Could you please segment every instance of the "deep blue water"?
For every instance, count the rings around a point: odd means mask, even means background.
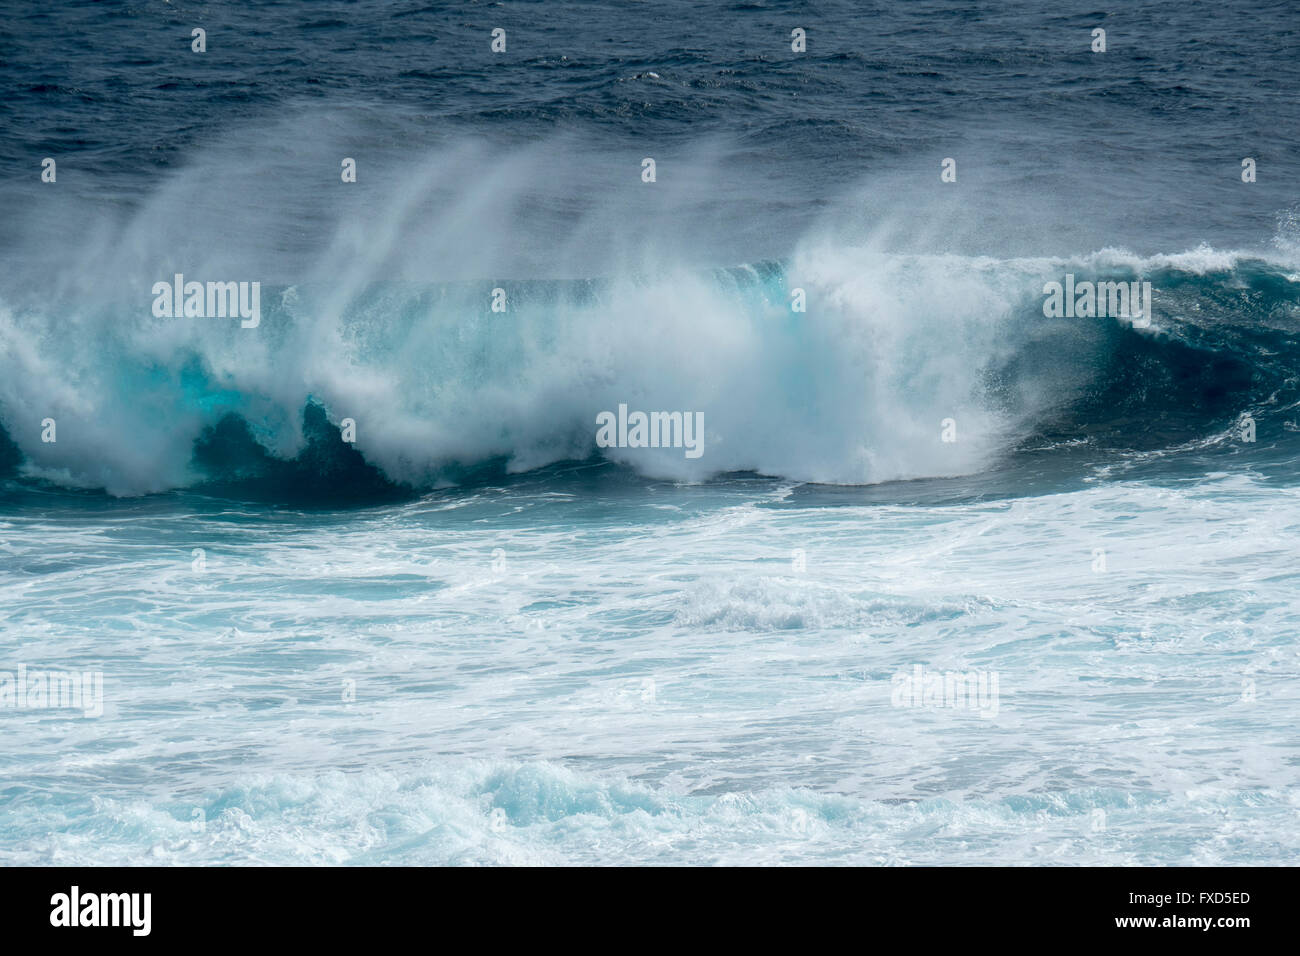
[[[1114,8],[1014,2],[988,6],[946,3],[455,3],[254,3],[9,3],[0,30],[0,160],[8,204],[46,203],[31,216],[59,239],[32,157],[64,156],[60,190],[104,212],[145,201],[165,175],[228,143],[245,173],[243,187],[221,197],[233,230],[262,187],[315,195],[295,208],[293,233],[306,228],[326,201],[318,187],[337,179],[336,144],[360,154],[363,173],[347,198],[362,207],[384,195],[392,177],[434,148],[486,138],[500,151],[566,132],[578,138],[535,170],[538,230],[595,203],[618,202],[624,227],[655,227],[652,213],[624,202],[645,192],[616,166],[658,154],[666,185],[705,205],[692,225],[711,224],[703,246],[719,266],[785,253],[801,228],[829,211],[860,230],[898,217],[925,247],[987,252],[1002,246],[1026,254],[1068,254],[1110,243],[1153,254],[1204,241],[1229,248],[1266,243],[1295,199],[1298,15],[1293,3],[1125,3]],[[949,156],[959,159],[960,196],[937,194],[938,163]],[[1239,162],[1255,157],[1262,174],[1249,190],[1239,180]],[[673,164],[697,160],[690,170],[709,182],[674,183]],[[807,53],[791,53],[789,34],[798,25],[807,31]],[[31,249],[34,234],[6,229],[5,243]],[[208,53],[191,53],[190,30],[207,30]],[[493,28],[506,29],[506,53],[489,51]],[[1095,27],[1107,30],[1107,52],[1090,52]],[[269,164],[278,170],[275,183],[251,184]],[[739,229],[735,250],[714,244]]]

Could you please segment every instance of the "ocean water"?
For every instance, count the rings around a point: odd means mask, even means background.
[[[1131,3],[1113,10],[1011,2],[990,11],[952,3],[66,3],[0,6],[0,13],[0,635],[0,861],[9,864],[1290,864],[1300,851],[1300,214],[1295,6]],[[597,415],[620,408],[702,414],[702,450],[598,446]],[[156,316],[154,283],[187,280],[260,283],[260,319]],[[1077,280],[1151,283],[1147,315],[1047,317],[1044,286]],[[78,706],[54,706],[36,674],[93,675]]]

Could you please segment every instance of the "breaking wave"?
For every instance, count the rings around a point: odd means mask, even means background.
[[[1261,438],[1291,439],[1287,415],[1296,403],[1300,281],[1291,264],[1210,249],[1146,258],[1110,249],[1071,260],[892,255],[856,248],[805,246],[788,260],[714,271],[682,269],[596,281],[367,282],[343,300],[332,286],[265,287],[261,328],[246,331],[231,319],[156,319],[143,306],[6,303],[0,311],[0,468],[25,479],[131,496],[196,485],[371,497],[458,481],[486,466],[514,473],[598,454],[649,476],[694,481],[741,470],[833,485],[976,473],[1014,450],[1082,439],[1104,449],[1150,449],[1223,436],[1244,413],[1255,417]],[[1080,280],[1150,281],[1156,291],[1154,319],[1147,329],[1121,318],[1044,318],[1042,287],[1069,271]],[[704,412],[705,452],[693,460],[677,448],[595,448],[595,415],[621,404],[634,409]],[[337,425],[348,417],[356,423],[355,444],[342,443]],[[506,289],[508,312],[492,312],[493,289]],[[46,418],[56,421],[56,442],[41,440]],[[940,440],[944,419],[952,419],[957,441]],[[790,308],[795,288],[804,290],[806,312]]]

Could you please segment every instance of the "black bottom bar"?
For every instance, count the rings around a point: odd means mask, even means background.
[[[607,930],[647,937],[684,931],[730,940],[790,928],[809,940],[844,933],[913,940],[925,947],[1051,939],[1084,942],[1100,940],[1183,945],[1193,940],[1224,946],[1289,940],[1294,870],[1253,868],[1157,869],[916,869],[799,871],[760,870],[528,871],[383,869],[85,869],[41,868],[0,870],[0,911],[8,943],[74,936],[79,944],[115,936],[118,941],[216,944],[255,941],[308,945],[373,944],[377,934],[426,933],[435,925],[444,933],[455,927],[533,936],[561,928],[564,935]]]

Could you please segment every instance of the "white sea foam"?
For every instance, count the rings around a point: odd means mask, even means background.
[[[103,671],[104,716],[96,722],[11,712],[0,767],[11,787],[0,855],[6,862],[580,863],[584,862],[1283,863],[1300,848],[1295,763],[1288,760],[1300,666],[1294,647],[1300,509],[1295,492],[1240,474],[1166,487],[1115,480],[1082,490],[995,502],[918,507],[833,504],[774,483],[663,487],[622,498],[555,495],[553,486],[442,494],[406,505],[312,518],[192,502],[160,509],[149,501],[10,515],[3,530],[0,642],[34,666]],[[929,671],[998,674],[998,713],[892,706],[892,678],[919,665]],[[193,571],[191,548],[206,548],[206,571]]]

